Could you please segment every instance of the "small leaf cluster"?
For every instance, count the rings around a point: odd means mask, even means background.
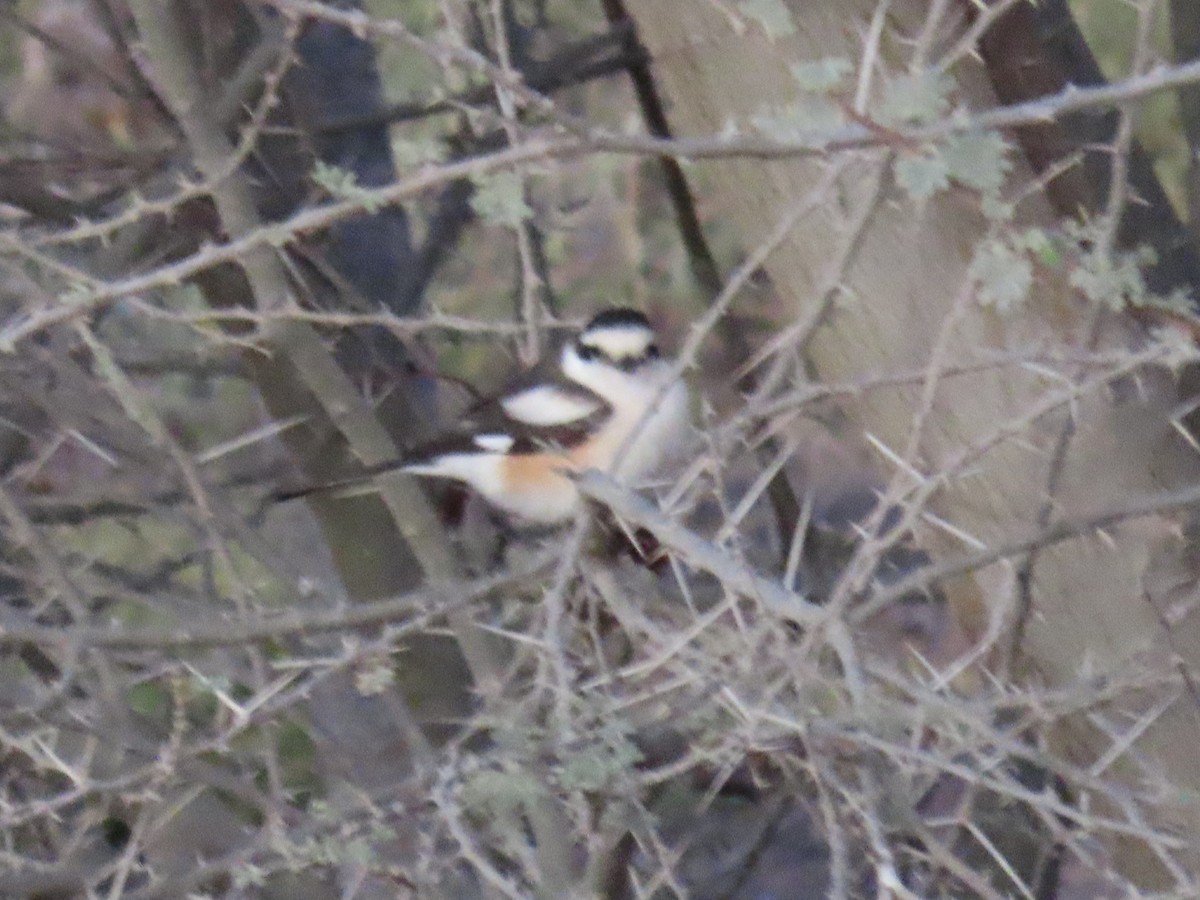
[[[587,743],[565,761],[558,773],[559,782],[566,790],[597,791],[603,789],[623,776],[627,776],[643,758],[642,751],[629,739],[628,724],[609,720],[588,737]]]
[[[832,95],[854,70],[853,62],[843,57],[828,57],[791,64],[790,70],[800,92],[794,101],[784,106],[764,108],[750,118],[751,125],[762,134],[782,142],[806,143],[819,141],[822,133],[830,131],[845,124],[845,114]]]
[[[924,202],[955,183],[977,191],[987,197],[996,197],[1012,165],[1007,142],[996,132],[966,132],[952,136],[943,142],[923,148],[922,152],[901,156],[893,167],[897,183],[917,202]]]
[[[533,213],[526,199],[524,181],[521,175],[515,172],[499,172],[473,178],[475,191],[471,199],[471,207],[484,221],[494,225],[514,227],[531,218]]]
[[[359,203],[369,212],[376,212],[381,204],[376,196],[377,195],[358,184],[356,173],[318,160],[310,174],[314,183],[336,199]]]
[[[1039,228],[995,234],[982,241],[977,247],[969,269],[970,276],[976,284],[978,301],[983,305],[994,308],[1000,313],[1008,313],[1020,307],[1028,297],[1033,282],[1034,260],[1047,262],[1058,258],[1051,248],[1050,238]]]
[[[946,75],[929,70],[924,70],[916,73],[899,76],[888,82],[878,117],[882,123],[895,126],[930,123],[946,115],[950,107],[950,95],[953,83]]]
[[[1131,251],[1110,250],[1103,238],[1103,224],[1099,222],[1069,222],[1063,227],[1066,236],[1077,248],[1068,281],[1089,300],[1112,310],[1144,306],[1151,298],[1142,271],[1143,267],[1154,264],[1157,260],[1155,252],[1147,246]]]

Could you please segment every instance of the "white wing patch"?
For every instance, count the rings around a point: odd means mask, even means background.
[[[512,436],[501,433],[484,433],[473,436],[473,443],[482,450],[503,454],[510,451],[515,441]]]
[[[564,391],[552,385],[537,385],[500,400],[506,414],[515,419],[532,426],[555,426],[573,423],[590,415],[601,409],[601,401]]]

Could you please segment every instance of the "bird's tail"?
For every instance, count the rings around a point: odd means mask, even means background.
[[[326,494],[342,496],[355,496],[373,491],[372,481],[376,476],[403,469],[407,463],[403,460],[392,460],[387,462],[368,467],[354,475],[341,479],[293,488],[280,489],[271,496],[273,502],[282,503],[318,495]]]

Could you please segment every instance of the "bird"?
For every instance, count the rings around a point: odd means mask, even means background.
[[[572,474],[595,468],[626,485],[638,485],[686,448],[691,427],[689,390],[670,359],[662,354],[653,328],[644,313],[628,307],[610,307],[595,314],[573,339],[564,343],[556,358],[545,359],[499,394],[475,403],[446,432],[407,452],[402,459],[376,466],[350,480],[286,493],[277,499],[292,499],[319,491],[341,488],[396,470],[415,476],[447,479],[467,485],[497,509],[521,522],[537,525],[557,525],[574,518],[582,502]]]

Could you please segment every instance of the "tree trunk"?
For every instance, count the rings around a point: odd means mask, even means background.
[[[976,192],[956,185],[919,205],[892,184],[891,150],[853,152],[836,184],[763,266],[794,323],[817,322],[804,356],[823,382],[850,382],[885,373],[928,373],[977,362],[988,350],[998,354],[1041,346],[1050,354],[1089,346],[1130,349],[1140,338],[1133,324],[1081,302],[1059,272],[1040,272],[1029,301],[1016,313],[1002,314],[978,301],[968,272],[976,247],[990,232]],[[939,480],[930,509],[989,548],[1032,534],[1053,485],[1053,520],[1105,509],[1195,475],[1195,460],[1179,451],[1168,418],[1176,387],[1169,377],[1140,377],[1092,390],[1032,421],[1029,414],[1063,393],[1064,383],[1031,366],[1003,365],[936,380],[862,392],[846,406],[858,428],[906,460],[899,468],[881,456],[881,470],[909,486],[916,475]],[[997,613],[1023,625],[1021,677],[1063,687],[1089,676],[1172,672],[1172,652],[1200,662],[1200,625],[1184,623],[1167,640],[1144,581],[1148,563],[1172,547],[1165,529],[1134,523],[1057,544],[1036,555],[1029,592],[1033,609],[1021,612],[1015,560],[995,564],[950,589],[960,617],[978,626]],[[799,90],[789,65],[841,55],[860,65],[875,0],[783,0],[791,20],[768,29],[751,12],[773,6],[715,0],[637,0],[629,10],[652,57],[676,137],[719,135],[733,122],[745,133],[755,117],[797,104]],[[748,251],[762,243],[791,208],[806,201],[838,156],[780,161],[744,159],[697,162],[694,169]],[[963,30],[952,5],[937,29],[925,29],[929,8],[946,8],[946,3],[896,0],[887,9],[871,90],[872,103],[890,80],[912,66],[913,40],[929,61]],[[1131,747],[1164,767],[1177,797],[1200,788],[1194,702],[1181,694]],[[956,100],[975,110],[995,105],[986,71],[969,57],[952,67]],[[1080,722],[1060,739],[1085,766],[1110,749],[1112,740]],[[1182,801],[1162,814],[1185,833],[1200,834],[1200,805]],[[972,550],[944,531],[929,529],[922,539],[945,560]],[[1150,886],[1164,875],[1148,854],[1133,853],[1122,868]],[[1019,206],[1019,219],[1031,225],[1052,223],[1051,207],[1036,193]],[[1034,180],[1028,166],[1018,160],[1005,188],[1006,198]],[[984,444],[988,448],[966,463],[963,451]]]

